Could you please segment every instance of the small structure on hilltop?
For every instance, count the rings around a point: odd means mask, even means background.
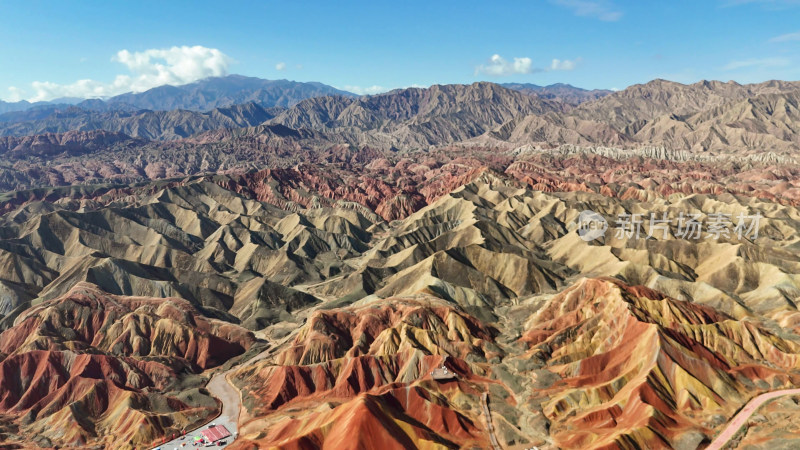
[[[445,364],[447,359],[446,355],[441,366],[436,368],[430,373],[433,379],[439,381],[444,381],[454,379],[456,378],[456,374],[451,370],[447,368]]]

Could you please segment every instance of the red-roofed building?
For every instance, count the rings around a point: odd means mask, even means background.
[[[209,442],[215,442],[221,439],[231,436],[231,433],[227,429],[227,428],[221,425],[216,425],[201,432],[204,438]]]

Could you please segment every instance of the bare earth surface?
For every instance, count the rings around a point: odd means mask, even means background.
[[[775,398],[788,395],[795,395],[800,394],[800,389],[787,389],[763,394],[756,397],[749,402],[733,419],[728,425],[707,448],[707,450],[721,450],[725,445],[760,407],[766,402]]]
[[[214,448],[225,448],[233,441],[233,437],[237,433],[237,421],[241,406],[241,399],[237,390],[228,382],[226,378],[228,371],[215,374],[206,387],[211,395],[223,404],[221,415],[208,424],[192,432],[187,434],[185,438],[178,438],[170,441],[156,448],[168,449],[181,448],[181,444],[188,443],[183,448],[192,448],[193,437],[198,435],[211,424],[224,426],[231,432],[232,437],[223,440],[225,444],[217,446],[215,444]]]
[[[226,443],[214,447],[219,448],[224,448],[231,444],[238,432],[237,425],[238,419],[241,409],[241,397],[237,389],[233,387],[227,379],[228,374],[237,369],[248,366],[264,358],[270,350],[270,348],[252,358],[243,364],[235,366],[229,370],[214,375],[206,386],[211,396],[219,400],[223,405],[221,415],[209,423],[191,433],[187,433],[186,438],[178,438],[168,442],[156,448],[168,449],[173,448],[180,448],[184,442],[188,442],[186,447],[190,447],[193,440],[193,436],[199,435],[202,430],[207,428],[210,424],[226,426],[232,437],[222,440]]]
[[[800,165],[800,84],[779,81],[752,85],[711,82],[685,85],[658,80],[574,105],[482,83],[402,90],[365,98],[318,97],[276,110],[240,105],[222,112],[73,112],[27,123],[9,122],[13,135],[0,138],[0,440],[2,448],[142,449],[187,429],[195,432],[159,447],[185,449],[208,424],[224,425],[237,438],[225,440],[230,450],[261,448],[565,448],[598,449],[798,448],[800,401]],[[591,240],[582,232],[602,221],[606,233]],[[432,376],[443,365],[456,377]],[[583,223],[588,210],[601,219]]]

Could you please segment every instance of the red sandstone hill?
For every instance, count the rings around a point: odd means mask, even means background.
[[[800,277],[798,208],[755,198],[759,190],[791,183],[793,167],[748,165],[737,159],[717,164],[693,163],[674,153],[643,149],[623,158],[612,149],[577,149],[521,149],[514,160],[476,148],[430,153],[418,159],[389,155],[364,163],[375,154],[369,149],[331,149],[329,166],[311,164],[232,175],[211,175],[115,187],[77,187],[16,193],[0,220],[0,314],[3,387],[0,433],[4,442],[21,445],[97,445],[121,449],[204,420],[219,406],[201,390],[212,370],[225,361],[234,366],[230,379],[244,395],[236,444],[239,448],[353,446],[488,447],[490,440],[488,415],[501,446],[607,448],[701,447],[752,394],[797,383]],[[588,243],[577,234],[575,219],[588,208],[613,221],[620,213],[698,214],[756,212],[762,214],[758,238],[681,239],[673,222],[667,234],[634,240],[611,235]],[[374,210],[389,198],[412,196],[423,200],[381,217]],[[255,353],[247,326],[270,345],[269,349],[241,367],[235,365]],[[445,363],[454,380],[434,380],[430,372]],[[489,394],[490,413],[484,413],[480,396]],[[742,189],[753,196],[728,195]],[[83,283],[88,280],[115,296]],[[356,439],[352,429],[366,430]]]
[[[79,352],[94,350],[125,356],[179,358],[202,369],[219,365],[234,355],[243,353],[254,341],[252,333],[232,324],[206,318],[185,300],[138,297],[111,296],[86,283],[79,283],[65,296],[30,308],[17,319],[14,326],[0,335],[0,352],[13,355],[35,350],[68,350]]]
[[[398,298],[374,304],[315,313],[292,342],[274,357],[236,372],[233,381],[243,391],[245,411],[241,419],[243,439],[235,441],[234,448],[260,448],[274,446],[285,448],[359,448],[381,446],[391,448],[410,447],[459,448],[465,445],[486,446],[488,437],[481,429],[478,397],[482,389],[478,383],[489,381],[474,372],[484,372],[483,366],[465,361],[468,355],[483,361],[493,355],[484,345],[496,332],[485,327],[477,320],[433,298],[425,301]],[[453,381],[435,382],[429,372],[443,363],[444,356],[448,368],[458,375]]]
[[[548,368],[561,379],[547,388],[549,398],[541,408],[552,424],[550,431],[558,447],[615,449],[633,445],[650,448],[671,448],[687,431],[709,427],[708,418],[715,414],[730,415],[753,394],[754,384],[762,387],[788,385],[800,382],[795,372],[800,364],[800,347],[797,343],[779,338],[756,323],[736,320],[709,307],[675,300],[641,286],[633,287],[612,279],[591,279],[581,281],[549,300],[530,320],[528,331],[520,338],[530,350],[515,358],[532,358],[546,362]]]
[[[643,286],[630,286],[614,278],[584,279],[545,301],[517,306],[520,313],[537,304],[532,314],[509,313],[507,330],[486,329],[480,321],[434,298],[393,298],[313,313],[303,328],[274,355],[235,372],[233,381],[243,392],[245,410],[241,420],[241,435],[232,448],[358,448],[362,446],[456,448],[472,445],[487,447],[490,434],[478,397],[487,390],[493,394],[492,419],[501,441],[546,444],[548,434],[558,448],[672,448],[679,442],[699,442],[720,424],[710,420],[713,415],[729,416],[756,391],[799,383],[800,346],[773,334],[757,322],[739,321],[708,306],[675,300]],[[429,372],[442,363],[447,355],[445,365],[456,374],[456,380],[435,382]],[[503,333],[514,333],[521,324],[523,332],[516,340],[500,346]],[[359,430],[358,437],[346,431]]]
[[[183,378],[191,377],[205,368],[216,366],[245,351],[255,341],[252,333],[234,325],[203,317],[186,300],[115,296],[107,294],[87,283],[80,283],[65,295],[30,308],[17,318],[14,325],[0,335],[0,417],[15,424],[17,432],[5,434],[3,440],[10,442],[35,436],[38,442],[69,446],[102,444],[116,448],[126,448],[151,442],[165,433],[175,432],[203,421],[217,410],[215,401],[188,384],[176,390]]]
[[[418,165],[408,160],[401,160],[393,167],[381,166],[389,161],[377,159],[370,164],[376,169],[359,175],[337,171],[326,171],[308,164],[286,169],[269,169],[226,180],[220,180],[220,185],[253,198],[290,209],[286,206],[310,207],[314,204],[332,206],[347,202],[359,205],[367,211],[376,213],[386,221],[404,218],[460,186],[468,183],[487,169],[477,161],[465,161],[457,160],[449,164],[442,164],[434,160],[431,167]],[[385,180],[385,175],[402,176],[398,181]]]

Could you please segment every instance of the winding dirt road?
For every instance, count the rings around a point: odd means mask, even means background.
[[[714,440],[705,450],[721,450],[728,442],[747,421],[758,408],[768,401],[786,395],[795,395],[800,394],[800,389],[788,389],[762,394],[750,400],[734,417],[728,425]]]
[[[152,448],[166,450],[190,448],[196,447],[180,447],[183,442],[190,442],[191,437],[196,435],[210,424],[223,425],[231,432],[231,437],[224,440],[225,444],[214,448],[224,448],[231,444],[238,435],[238,420],[241,410],[241,394],[227,379],[228,374],[234,371],[253,364],[265,358],[293,338],[299,327],[294,332],[290,333],[274,344],[269,346],[257,355],[242,363],[235,365],[226,371],[216,373],[205,387],[211,395],[222,403],[222,410],[219,416],[191,433],[187,433],[186,438],[180,437]],[[264,338],[263,332],[256,332],[256,336]],[[314,310],[309,308],[306,314]]]
[[[493,450],[502,450],[498,442],[496,437],[492,419],[488,404],[488,392],[484,392],[481,396],[482,408],[490,438],[490,440]]]
[[[237,436],[238,430],[237,424],[241,408],[241,397],[239,391],[228,381],[227,376],[232,371],[249,365],[266,357],[273,350],[274,349],[270,347],[244,363],[240,365],[236,365],[226,371],[215,374],[206,386],[206,388],[212,396],[218,399],[222,404],[222,410],[220,415],[209,423],[217,425],[224,425],[230,432],[232,437],[225,439],[225,444],[221,446],[215,446],[215,448],[223,448],[232,443],[234,439],[233,436]],[[180,447],[183,442],[191,442],[191,436],[195,436],[208,425],[204,425],[195,431],[187,434],[185,438],[180,437],[174,440],[169,441],[156,447],[165,450],[170,450],[174,448],[196,448],[194,447]]]
[[[215,425],[223,425],[229,430],[232,436],[224,440],[225,444],[214,448],[223,448],[230,444],[238,431],[237,425],[241,404],[241,400],[239,392],[230,383],[226,377],[230,371],[216,373],[206,386],[211,395],[221,401],[222,405],[222,409],[221,414],[211,421]],[[164,450],[196,448],[190,445],[194,442],[192,437],[197,435],[208,426],[204,425],[192,432],[187,432],[186,437],[180,437],[155,447]],[[189,447],[181,447],[182,443],[188,443]]]

